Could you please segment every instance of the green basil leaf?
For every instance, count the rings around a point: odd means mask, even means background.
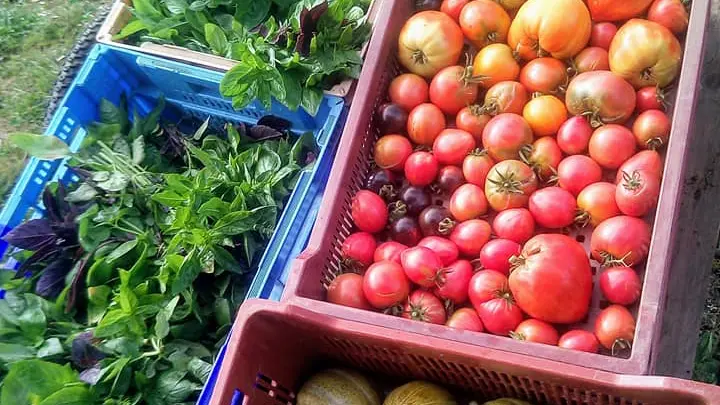
[[[132,239],[134,240],[127,241],[123,243],[119,246],[106,257],[106,263],[110,264],[124,256],[134,249],[138,243],[138,239]]]
[[[86,183],[82,183],[78,188],[69,193],[65,199],[66,202],[76,203],[87,202],[91,200],[97,196],[98,192],[93,187]]]
[[[197,251],[193,249],[184,259],[171,286],[170,293],[172,295],[176,295],[188,288],[202,271],[202,267],[199,260]]]
[[[126,323],[130,317],[128,314],[119,309],[114,309],[107,312],[94,331],[94,336],[100,338],[109,337],[124,331],[126,328]]]
[[[186,0],[164,0],[165,5],[169,11],[173,14],[184,14],[186,9],[188,8],[188,4]]]
[[[302,96],[301,105],[309,114],[315,116],[319,110],[320,105],[323,99],[323,94],[322,90],[312,87],[305,87],[302,92]]]
[[[40,160],[55,160],[68,157],[72,154],[68,145],[58,138],[50,135],[39,135],[27,133],[13,133],[8,136],[10,144],[22,150],[28,154]]]
[[[229,213],[230,209],[230,204],[224,201],[217,197],[214,197],[209,200],[201,205],[197,211],[197,214],[201,216],[206,216],[210,217],[214,219],[218,219],[224,216]]]
[[[116,192],[125,190],[129,183],[131,179],[126,175],[119,172],[112,172],[108,180],[101,182],[97,183],[97,186],[102,189],[109,192]],[[125,156],[129,156],[129,152],[128,154]]]
[[[138,136],[132,143],[132,163],[136,165],[140,165],[143,161],[145,156],[145,144],[143,136]]]
[[[164,17],[161,12],[154,7],[151,0],[133,0],[133,7],[137,14],[143,17],[151,19],[155,21],[165,18]]]
[[[21,344],[13,344],[0,342],[0,363],[13,363],[19,361],[33,358],[36,356],[36,352],[31,348]]]
[[[270,9],[272,2],[269,0],[254,0],[241,4],[243,5],[236,8],[235,17],[242,25],[249,29],[254,28],[265,20]]]
[[[69,387],[65,387],[52,394],[39,403],[38,405],[91,405],[95,404],[95,397],[87,387],[83,386],[73,386]]]
[[[63,354],[65,351],[59,339],[55,337],[46,339],[38,350],[37,355],[38,358],[43,358]]]
[[[152,196],[152,200],[169,207],[179,207],[183,205],[187,201],[186,197],[182,196],[176,192],[171,190],[166,190]]]
[[[88,303],[88,324],[93,325],[97,324],[103,317],[109,305],[109,297],[112,291],[110,287],[106,285],[100,285],[98,286],[90,287],[87,289]]]
[[[144,30],[148,30],[149,28],[144,21],[138,19],[129,22],[118,34],[113,35],[113,40],[119,41],[139,32]]]
[[[136,308],[138,304],[138,298],[129,286],[125,285],[121,285],[119,293],[119,300],[121,308],[125,313],[130,314],[134,314]]]
[[[188,372],[184,371],[173,371],[175,370],[161,373],[157,382],[156,393],[168,403],[173,404],[181,403],[189,398],[194,392],[197,392],[203,387],[184,378]]]
[[[227,38],[222,28],[214,24],[209,23],[204,25],[205,38],[208,43],[214,52],[218,55],[224,56],[226,54],[228,47],[228,43]]]
[[[176,296],[160,311],[156,314],[155,334],[158,338],[163,339],[169,334],[169,322],[177,305],[179,301],[180,296]]]
[[[127,98],[123,95],[120,99],[120,104],[117,106],[108,100],[103,98],[100,103],[99,109],[100,111],[100,121],[102,124],[113,125],[118,125],[116,133],[125,133],[129,127],[129,123],[127,107]],[[133,24],[131,23],[127,25]]]
[[[14,363],[9,367],[9,371],[4,380],[0,394],[0,403],[11,405],[36,405],[45,399],[64,388],[66,384],[79,382],[77,375],[68,365],[62,366],[57,364],[35,359],[31,359]]]
[[[189,372],[197,379],[203,382],[208,380],[209,376],[212,371],[212,364],[204,361],[194,356],[188,363],[187,367]]]
[[[210,0],[195,0],[189,5],[190,10],[195,11],[199,11],[203,10],[207,7],[210,2]]]

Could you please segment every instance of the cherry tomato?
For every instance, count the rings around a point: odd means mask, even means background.
[[[475,308],[487,331],[497,335],[506,336],[518,326],[523,319],[523,315],[521,310],[514,302],[510,294],[506,292],[503,297],[495,298],[481,304]]]
[[[439,169],[438,161],[432,153],[423,151],[419,151],[411,154],[405,162],[404,168],[405,176],[409,183],[416,186],[425,186],[430,184],[434,181]]]
[[[454,304],[459,305],[465,303],[468,299],[468,289],[471,277],[473,276],[473,268],[469,261],[465,260],[458,260],[439,271],[437,282],[433,292],[440,298],[452,301]]]
[[[465,178],[464,178],[462,169],[456,166],[443,166],[439,171],[437,178],[437,184],[443,193],[450,194],[453,192],[461,185],[465,183]]]
[[[491,208],[498,212],[506,209],[526,207],[528,203],[529,197],[537,188],[537,177],[531,168],[524,163],[516,160],[506,160],[498,163],[493,167],[487,177],[485,187],[485,195]]]
[[[659,178],[644,172],[635,170],[631,173],[625,172],[622,173],[623,181],[616,186],[615,198],[619,209],[623,214],[638,217],[642,217],[651,212],[656,206],[659,198],[661,182]]]
[[[481,86],[486,89],[502,81],[512,81],[517,79],[520,72],[520,66],[512,50],[507,44],[501,43],[494,43],[481,48],[476,55],[473,62],[473,75],[481,79]]]
[[[510,272],[511,265],[510,258],[513,256],[519,256],[521,252],[521,245],[513,241],[506,239],[492,239],[486,243],[482,248],[479,255],[479,260],[483,268],[495,270],[503,274],[508,275]]]
[[[505,113],[493,117],[484,128],[482,139],[482,143],[493,160],[498,162],[510,159],[518,159],[521,148],[533,142],[533,132],[525,119],[519,115],[515,114]]]
[[[577,55],[575,57],[572,62],[572,69],[578,74],[591,71],[610,70],[608,52],[606,49],[599,47],[589,47],[584,49]]]
[[[589,142],[593,132],[589,122],[583,116],[576,116],[570,118],[562,124],[557,133],[556,138],[559,147],[565,154],[570,155],[584,154],[588,149]]]
[[[407,302],[404,307],[402,317],[418,321],[443,325],[446,321],[446,312],[443,303],[431,293],[423,290],[415,290],[409,297]]]
[[[400,106],[406,111],[410,111],[419,105],[429,100],[429,86],[423,77],[412,73],[406,73],[400,75],[393,79],[389,87],[389,95],[392,102]]]
[[[408,114],[403,108],[396,104],[392,103],[385,103],[378,108],[376,115],[378,126],[383,134],[401,133],[406,130]]]
[[[646,149],[658,149],[667,144],[670,135],[671,125],[670,120],[666,114],[659,110],[646,110],[638,115],[633,124],[632,131],[639,147]]]
[[[469,257],[473,257],[478,255],[483,247],[489,239],[491,234],[491,227],[486,221],[477,219],[471,219],[457,224],[450,236],[450,240],[455,243],[462,255]]]
[[[476,218],[487,213],[488,204],[484,194],[482,188],[476,185],[467,183],[461,186],[452,194],[449,204],[449,208],[452,215],[457,221],[464,221]]]
[[[395,241],[390,241],[379,244],[376,249],[373,256],[373,261],[378,262],[387,260],[388,261],[392,261],[398,264],[401,264],[400,254],[409,247],[407,246]]]
[[[553,229],[562,228],[570,225],[575,221],[576,207],[576,202],[575,198],[571,193],[564,189],[559,187],[548,187],[536,191],[529,197],[529,209],[537,224],[543,227]]]
[[[595,47],[599,47],[604,49],[609,50],[611,42],[618,30],[616,25],[610,22],[600,22],[598,23],[594,23],[592,27],[590,40],[589,45]]]
[[[446,126],[445,116],[441,110],[433,104],[427,103],[419,105],[411,110],[408,117],[407,128],[407,132],[411,140],[419,145],[432,146],[435,139]]]
[[[384,200],[389,202],[394,200],[396,198],[400,183],[401,183],[396,175],[391,171],[387,169],[378,169],[370,174],[365,184],[365,188],[381,196]]]
[[[558,343],[558,346],[563,348],[592,353],[597,353],[599,350],[599,343],[593,333],[583,330],[570,330],[561,336]]]
[[[545,322],[535,319],[528,319],[521,322],[510,335],[513,339],[550,345],[557,345],[559,339],[559,335],[556,329],[551,325]]]
[[[472,103],[476,100],[478,93],[478,87],[477,80],[473,80],[471,68],[467,68],[462,66],[449,66],[439,71],[433,78],[430,85],[429,90],[430,99],[433,104],[437,106],[445,113],[451,115],[455,115],[463,108]]]
[[[488,174],[495,163],[486,151],[477,149],[466,156],[463,162],[462,167],[463,176],[467,182],[482,187],[484,187],[486,180]]]
[[[531,60],[521,69],[519,80],[525,87],[531,93],[553,94],[562,95],[565,91],[569,80],[567,72],[567,66],[560,60],[550,57],[544,57]]]
[[[627,216],[617,216],[608,219],[599,224],[592,233],[590,244],[590,248],[593,258],[605,266],[621,265],[626,266],[631,266],[639,264],[646,258],[649,248],[651,237],[650,227],[643,219]]]
[[[434,286],[438,278],[438,273],[443,267],[442,262],[432,249],[420,246],[416,246],[405,250],[401,255],[401,262],[407,278],[416,284],[425,287],[429,287]]]
[[[623,173],[632,173],[636,171],[645,172],[648,176],[652,176],[661,179],[663,171],[663,164],[661,156],[657,151],[651,150],[644,150],[639,152],[625,162],[618,170],[615,183],[618,184],[622,182],[623,178]]]
[[[614,184],[606,182],[599,182],[588,185],[580,192],[577,197],[578,214],[575,220],[582,226],[589,224],[594,227],[603,221],[609,218],[620,215],[620,211],[615,199],[616,187]]]
[[[477,332],[483,332],[484,330],[483,324],[475,310],[471,308],[460,308],[453,313],[448,319],[445,325],[453,329],[466,330]]]
[[[357,232],[347,237],[341,247],[343,257],[361,265],[361,268],[367,267],[374,262],[373,258],[376,247],[376,242],[374,237],[372,234],[365,232]]]
[[[495,298],[501,297],[509,292],[508,281],[507,276],[495,270],[480,270],[474,274],[470,280],[468,291],[470,300],[475,309],[483,303]]]
[[[453,218],[450,212],[446,207],[437,205],[431,205],[423,210],[418,217],[418,221],[422,231],[425,236],[446,236],[450,234],[456,223]]]
[[[663,90],[655,86],[647,86],[639,89],[636,94],[636,112],[640,113],[649,110],[659,110],[664,111],[666,108],[666,95]]]
[[[406,300],[409,294],[410,287],[410,283],[405,274],[401,265],[391,261],[381,261],[373,264],[368,268],[363,278],[363,291],[366,299],[374,308],[383,309],[398,304]]]
[[[502,81],[489,88],[485,94],[483,108],[484,113],[492,115],[496,115],[504,113],[511,113],[521,115],[524,107],[529,98],[527,91],[521,83],[514,81]]]
[[[400,201],[393,204],[391,204],[394,216],[401,216],[407,213],[414,216],[418,215],[427,207],[432,203],[430,194],[422,187],[410,185],[402,188],[399,195]]]
[[[583,155],[569,156],[562,160],[558,166],[558,185],[562,188],[567,190],[574,195],[578,195],[587,185],[600,181],[602,177],[602,169],[595,161],[588,157]]]
[[[610,350],[615,354],[622,350],[630,348],[634,338],[635,330],[635,320],[631,313],[624,307],[619,305],[611,305],[603,310],[598,316],[595,323],[595,334],[602,346]]]
[[[402,216],[391,221],[389,228],[389,234],[392,239],[405,245],[412,246],[416,245],[422,237],[422,233],[417,220],[413,217],[409,216]]]
[[[542,136],[555,135],[561,126],[567,119],[567,110],[564,102],[552,95],[541,95],[530,100],[524,107],[523,111],[523,115],[536,137]]]
[[[475,140],[469,132],[457,129],[444,129],[436,138],[433,144],[433,153],[440,164],[449,165],[461,165],[466,156],[474,149],[476,145]]]
[[[531,148],[523,148],[520,153],[523,161],[530,165],[536,173],[539,180],[546,182],[551,181],[556,175],[558,166],[563,157],[562,152],[557,143],[554,137],[546,136],[538,139],[534,142]]]
[[[333,280],[327,288],[327,300],[332,303],[345,306],[362,309],[372,309],[363,292],[363,276],[353,273],[346,273],[338,276]]]
[[[630,305],[636,302],[640,296],[642,287],[640,279],[635,271],[629,267],[619,266],[621,267],[612,267],[608,268],[600,274],[599,281],[600,288],[604,296],[610,303],[622,305]]]
[[[535,222],[532,215],[528,209],[524,208],[515,208],[499,212],[494,218],[492,226],[494,232],[499,238],[506,239],[522,244],[528,240],[534,235],[535,229]]]
[[[589,153],[592,159],[594,160],[601,166],[608,169],[617,169],[627,160],[635,154],[636,149],[635,138],[632,132],[622,125],[614,124],[608,124],[600,127],[595,130],[589,142]]]
[[[379,232],[386,227],[388,216],[388,210],[382,198],[378,195],[370,191],[364,190],[360,190],[354,196],[351,203],[351,215],[356,226],[362,231],[373,233]]]
[[[477,145],[481,145],[482,139],[482,134],[485,127],[492,117],[488,114],[484,114],[478,106],[468,106],[460,110],[455,117],[455,121],[456,127],[469,133],[474,137]]]
[[[450,240],[443,237],[435,236],[427,236],[420,241],[417,246],[427,247],[435,253],[441,261],[443,266],[448,266],[453,263],[456,262],[459,256],[459,251],[455,243]]]
[[[511,23],[511,19],[507,12],[497,3],[491,0],[473,0],[462,8],[459,18],[459,24],[465,37],[479,49],[493,43],[502,43],[506,42],[507,34]]]
[[[677,35],[682,35],[687,29],[689,22],[689,14],[687,8],[687,4],[681,0],[654,0],[647,12],[647,19],[657,23],[667,28]]]
[[[405,162],[412,152],[412,145],[406,137],[396,134],[390,134],[382,137],[376,142],[374,152],[374,160],[377,165],[382,168],[397,171],[403,170]]]
[[[441,4],[440,10],[444,13],[448,15],[456,21],[458,21],[462,9],[468,2],[468,0],[443,0]]]

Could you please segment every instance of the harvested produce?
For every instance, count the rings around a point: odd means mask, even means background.
[[[611,267],[602,272],[599,279],[600,287],[604,297],[610,302],[614,304],[625,305],[630,305],[634,303],[639,299],[641,292],[641,281],[635,270],[629,267],[619,266],[621,267]]]
[[[588,0],[588,5],[593,21],[620,21],[639,16],[649,7],[653,0],[637,0],[633,1],[609,0]]]
[[[605,124],[621,124],[627,121],[635,109],[636,101],[635,91],[630,83],[612,72],[606,71],[591,71],[580,74],[571,80],[567,90],[565,101],[569,114],[587,116],[593,129]]]
[[[520,72],[520,67],[513,51],[507,44],[501,43],[492,43],[482,48],[475,57],[473,63],[473,75],[479,78],[482,87],[489,88],[498,83],[504,81],[513,81],[517,79]]]
[[[297,394],[297,405],[381,405],[381,400],[377,392],[373,389],[370,381],[362,374],[356,371],[348,369],[328,369],[315,374],[304,383]]]
[[[400,32],[398,46],[398,58],[401,64],[411,72],[426,78],[431,78],[443,68],[456,64],[460,57],[463,45],[463,32],[455,21],[444,13],[437,11],[423,11],[411,17],[405,24]]]
[[[526,164],[517,160],[505,160],[494,165],[487,177],[485,187],[485,195],[491,208],[497,211],[501,211],[506,209],[526,207],[528,203],[529,197],[537,188],[537,178],[533,170]]]
[[[408,112],[419,105],[429,101],[429,85],[423,77],[412,73],[404,73],[393,79],[388,90],[389,97],[392,102],[398,105]]]
[[[519,159],[522,148],[533,143],[533,134],[531,129],[527,122],[520,115],[508,113],[503,113],[492,118],[486,125],[483,131],[482,140],[482,144],[487,152],[494,161],[498,162],[511,159]]]
[[[415,290],[409,297],[402,311],[402,317],[413,320],[423,322],[437,324],[445,324],[446,320],[446,312],[442,302],[436,296],[430,292],[422,290]]]
[[[445,325],[451,328],[456,329],[467,330],[477,332],[483,332],[484,330],[483,324],[475,310],[471,308],[460,308],[453,313],[448,319]]]
[[[591,332],[583,330],[571,330],[562,335],[559,340],[558,346],[564,348],[592,353],[598,353],[600,345],[595,335]]]
[[[421,381],[413,381],[397,388],[390,392],[383,403],[383,405],[455,405],[457,404],[450,392],[439,386],[429,382]]]
[[[505,43],[510,26],[511,19],[506,10],[499,4],[491,0],[472,0],[463,7],[458,20],[464,36],[479,49],[494,43]]]
[[[630,349],[634,338],[635,330],[635,320],[630,312],[624,306],[613,304],[602,311],[598,316],[595,323],[595,334],[602,346],[614,353],[624,350]]]
[[[528,319],[519,324],[514,331],[510,332],[510,337],[517,340],[539,343],[550,345],[558,345],[559,336],[558,333],[553,326],[545,322],[534,319]]]

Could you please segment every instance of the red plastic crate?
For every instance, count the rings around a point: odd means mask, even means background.
[[[321,313],[362,322],[475,345],[477,350],[487,347],[625,374],[650,374],[654,366],[652,352],[660,336],[661,318],[665,302],[673,236],[679,224],[675,221],[680,205],[680,188],[684,173],[689,130],[693,114],[710,0],[695,0],[692,4],[689,28],[686,36],[681,74],[676,87],[671,134],[665,160],[664,176],[648,260],[637,269],[643,280],[642,296],[639,303],[630,308],[638,322],[633,347],[628,358],[611,357],[609,353],[593,354],[576,352],[556,347],[512,340],[504,337],[460,331],[441,326],[427,324],[327,303],[322,282],[338,272],[341,255],[340,245],[353,229],[350,208],[351,197],[362,187],[371,167],[373,144],[380,135],[373,122],[375,108],[386,100],[389,83],[400,71],[395,58],[399,31],[413,11],[412,2],[395,2],[378,17],[378,23],[389,28],[381,32],[376,32],[371,41],[357,90],[317,220],[307,248],[292,264],[291,274],[283,296],[294,304]],[[596,283],[589,317],[575,328],[593,329],[594,319],[604,306]],[[586,230],[576,238],[588,248],[590,231]],[[593,261],[593,270],[598,276],[599,265]]]
[[[380,382],[396,376],[399,380],[424,379],[470,394],[479,402],[500,397],[515,397],[539,405],[711,405],[720,403],[720,387],[674,378],[618,375],[516,354],[374,326],[348,320],[336,319],[288,304],[257,300],[249,300],[243,304],[236,318],[226,354],[210,405],[292,405],[295,393],[311,373],[326,366],[339,366],[357,368]]]

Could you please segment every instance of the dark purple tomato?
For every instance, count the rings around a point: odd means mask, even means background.
[[[396,104],[392,103],[387,103],[380,106],[377,111],[377,115],[378,125],[382,134],[387,134],[404,133],[407,127],[408,113],[403,108]]]
[[[434,10],[439,10],[441,6],[442,2],[441,0],[415,0],[415,8],[417,11]]]
[[[399,183],[398,178],[392,171],[385,169],[379,169],[369,175],[366,184],[366,188],[381,196],[386,201],[390,202],[395,200],[397,196]]]
[[[431,205],[431,195],[423,187],[413,186],[406,186],[401,191],[399,197],[402,202],[406,205],[407,213],[413,216],[417,216],[422,210]]]
[[[403,216],[390,223],[390,236],[395,241],[408,246],[414,246],[419,242],[422,237],[421,231],[417,221],[413,218],[408,216]]]
[[[434,205],[426,208],[420,213],[418,220],[421,230],[424,236],[449,236],[455,225],[455,223],[448,209],[442,206]]]
[[[459,186],[465,183],[465,179],[463,174],[462,169],[456,166],[444,166],[439,170],[436,182],[438,186],[442,191],[448,195],[452,194]]]

